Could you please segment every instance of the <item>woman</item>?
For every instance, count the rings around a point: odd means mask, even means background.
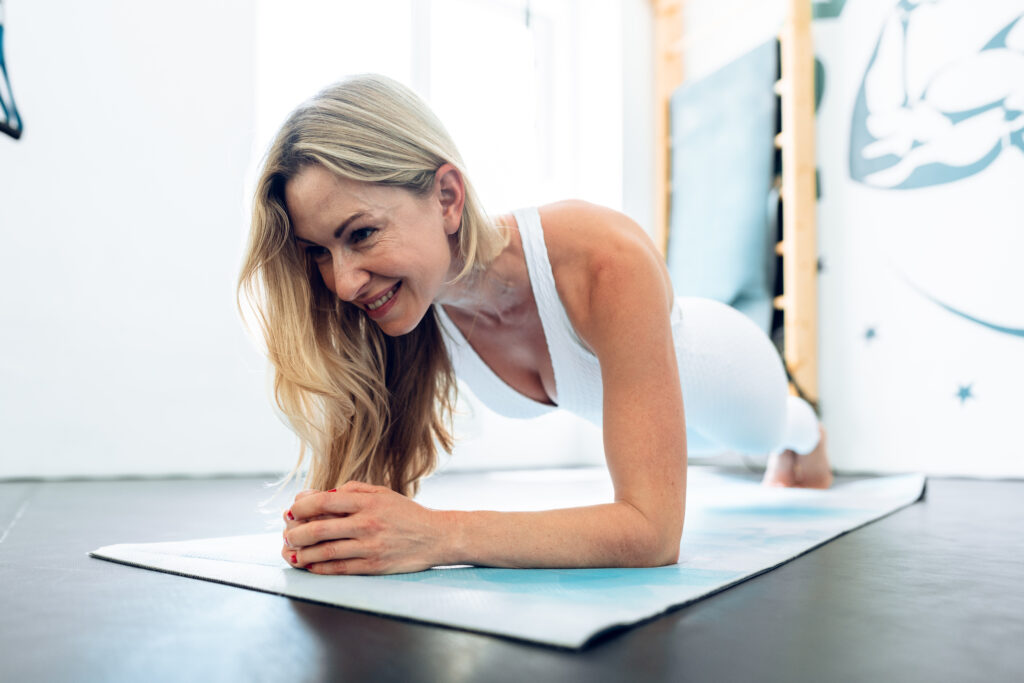
[[[776,453],[767,483],[826,487],[831,478],[816,419],[807,404],[786,395],[784,371],[772,345],[754,324],[722,304],[694,299],[675,302],[664,262],[641,228],[619,213],[573,200],[489,221],[480,206],[455,147],[437,119],[409,89],[381,76],[360,76],[327,89],[292,113],[271,147],[257,187],[251,236],[239,286],[255,305],[275,374],[275,399],[304,444],[296,471],[310,451],[309,486],[286,513],[284,557],[290,564],[323,574],[408,573],[447,563],[518,567],[654,566],[677,562],[683,521],[687,448]],[[456,369],[485,401],[505,414],[537,414],[560,405],[603,425],[606,458],[615,488],[615,500],[604,505],[539,512],[440,511],[425,508],[408,498],[436,464],[438,446],[450,451]]]

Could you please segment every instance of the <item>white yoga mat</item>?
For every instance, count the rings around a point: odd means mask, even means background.
[[[761,487],[754,476],[692,466],[689,472],[686,519],[679,564],[649,569],[589,569],[531,570],[449,566],[412,574],[384,576],[320,576],[289,567],[280,556],[281,536],[277,533],[171,542],[104,546],[90,554],[94,557],[316,602],[577,649],[596,635],[611,628],[627,626],[694,601],[773,568],[844,533],[917,501],[922,496],[925,482],[923,475],[903,475],[843,482],[826,491]],[[436,475],[426,481],[417,500],[433,508],[464,509],[533,510],[599,503],[611,500],[612,487],[604,468]]]

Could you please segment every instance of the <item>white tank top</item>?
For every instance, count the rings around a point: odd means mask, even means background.
[[[734,451],[758,454],[789,447],[800,453],[810,452],[818,442],[817,420],[811,407],[795,396],[788,396],[785,371],[775,348],[763,331],[750,319],[727,305],[707,299],[685,297],[675,299],[670,319],[686,413],[687,448],[690,455]],[[435,306],[456,374],[491,410],[512,418],[532,418],[562,408],[602,426],[603,392],[599,359],[582,344],[571,324],[556,290],[538,211],[532,208],[513,212],[521,235],[530,282],[553,366],[558,406],[542,404],[516,391],[497,376],[476,353],[440,306]]]
[[[486,406],[504,416],[518,418],[534,418],[561,407],[600,426],[602,419],[603,395],[600,366],[596,356],[584,346],[575,331],[558,296],[545,242],[539,214],[535,207],[513,212],[520,233],[531,286],[542,325],[553,368],[558,406],[540,403],[518,392],[499,378],[479,356],[440,306],[435,305],[456,374]]]

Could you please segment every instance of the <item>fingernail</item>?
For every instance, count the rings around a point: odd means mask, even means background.
[[[310,570],[313,565],[312,564],[308,564],[303,567],[306,570]]]
[[[327,492],[337,492],[337,490],[335,487],[334,489],[331,489]]]
[[[297,555],[293,553],[290,558],[290,561],[292,564],[296,564],[297,562]]]
[[[294,517],[290,509],[287,512],[287,516],[289,520],[294,520]]]

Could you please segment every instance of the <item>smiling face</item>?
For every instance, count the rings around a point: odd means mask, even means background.
[[[459,172],[447,163],[437,171],[433,188],[422,197],[402,188],[361,182],[339,177],[319,165],[307,166],[285,184],[285,200],[296,240],[315,262],[326,287],[338,297],[359,307],[390,336],[403,335],[413,330],[457,271],[453,262],[454,238],[460,226],[464,195]]]

